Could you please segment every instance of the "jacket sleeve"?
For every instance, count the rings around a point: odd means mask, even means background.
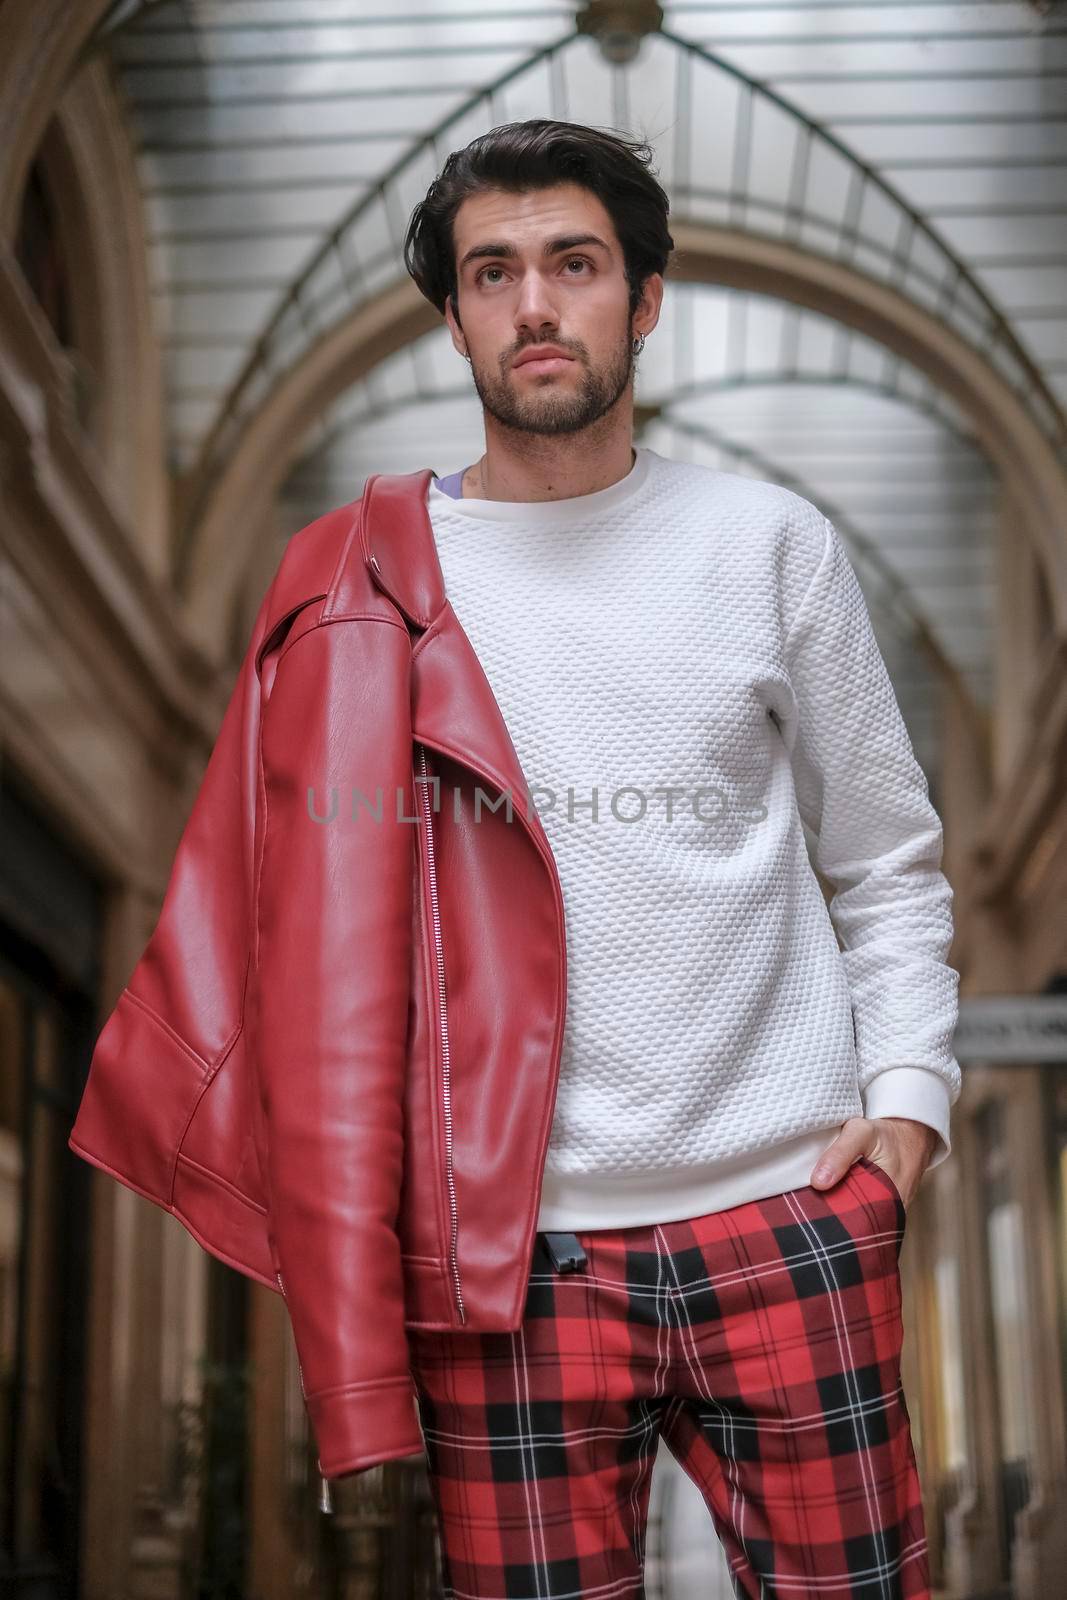
[[[950,1107],[960,1095],[961,1073],[953,1054],[959,975],[946,961],[953,933],[952,889],[941,870],[943,833],[878,646],[860,585],[837,530],[823,517],[823,552],[786,635],[785,657],[795,713],[785,724],[800,814],[814,837],[814,863],[834,888],[829,910],[841,944],[853,1007],[859,1082],[866,1117],[909,1117],[933,1127],[939,1136],[930,1165],[937,1165],[950,1154]]]
[[[413,801],[409,689],[410,641],[405,627],[382,617],[319,623],[288,642],[278,659],[262,721],[261,762],[264,819],[253,963],[257,1063],[266,1131],[271,1244],[297,1345],[305,1400],[318,1447],[320,1473],[332,1478],[423,1449],[406,1341],[402,1267],[396,1223],[402,1179],[403,1119],[415,831]]]
[[[68,1142],[74,1152],[191,1225],[182,1205],[178,1156],[195,1107],[241,1037],[248,965],[261,689],[255,659],[266,631],[273,584],[264,597],[197,794],[176,848],[160,912],[152,932],[94,1046],[88,1076]],[[223,1258],[237,1262],[216,1239],[210,1247]]]

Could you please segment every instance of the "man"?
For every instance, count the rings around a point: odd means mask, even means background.
[[[560,867],[570,952],[567,1029],[525,1318],[517,1332],[411,1331],[412,1354],[450,1594],[528,1596],[639,1594],[649,1479],[657,1437],[663,1437],[707,1497],[739,1595],[928,1595],[929,1581],[919,1488],[900,1378],[899,1252],[907,1208],[928,1165],[946,1158],[960,1071],[951,1054],[958,976],[947,964],[952,894],[940,870],[941,833],[840,538],[812,506],[782,488],[675,462],[632,443],[635,357],[659,320],[670,241],[666,196],[649,171],[647,148],[580,126],[540,120],[498,128],[451,157],[410,222],[405,260],[420,289],[442,312],[484,407],[485,450],[478,461],[429,486],[428,509],[449,596],[492,684]],[[832,885],[831,921],[811,861]]]
[[[207,1250],[287,1298],[323,1483],[426,1450],[451,1594],[520,1597],[640,1594],[650,1469],[661,1437],[703,1490],[741,1595],[929,1595],[919,1482],[900,1376],[900,1251],[908,1205],[926,1168],[948,1156],[958,975],[948,964],[952,893],[940,869],[942,835],[841,540],[817,508],[783,488],[679,462],[632,443],[634,356],[657,322],[672,242],[647,148],[584,126],[539,120],[497,128],[450,158],[411,218],[404,261],[468,360],[486,417],[483,457],[451,478],[371,475],[357,504],[331,509],[292,537],[262,604],[149,941],[97,1042],[70,1148],[179,1218]]]

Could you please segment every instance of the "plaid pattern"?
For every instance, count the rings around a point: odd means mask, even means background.
[[[622,1600],[643,1596],[644,1546],[651,1476],[659,1435],[701,1490],[725,1550],[736,1595],[742,1599],[930,1600],[928,1560],[919,1482],[900,1370],[902,1327],[899,1264],[906,1214],[895,1183],[864,1155],[829,1192],[806,1186],[693,1219],[577,1233],[589,1263],[575,1273],[557,1274],[538,1235],[522,1325],[516,1332],[409,1331],[411,1358],[440,1539],[445,1594],[449,1600]]]

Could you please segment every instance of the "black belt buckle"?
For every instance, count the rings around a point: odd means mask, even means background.
[[[572,1272],[587,1265],[587,1257],[576,1235],[568,1232],[542,1232],[541,1236],[544,1241],[548,1255],[556,1271],[560,1273]]]

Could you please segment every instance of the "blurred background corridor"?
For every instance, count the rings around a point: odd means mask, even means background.
[[[324,1516],[284,1303],[205,1253],[171,1216],[74,1158],[66,1144],[95,1036],[153,928],[172,858],[257,611],[288,536],[325,510],[357,498],[369,472],[456,471],[482,451],[481,405],[443,324],[405,273],[400,247],[408,217],[449,152],[500,122],[550,115],[649,139],[670,201],[676,257],[637,381],[635,439],[666,455],[782,482],[819,504],[845,537],[945,834],[945,870],[954,887],[963,1093],[953,1112],[953,1149],[910,1206],[904,1247],[905,1371],[936,1583],[944,1600],[1054,1600],[1067,1573],[1067,6],[1014,0],[678,0],[123,0],[0,0],[0,1537],[0,1592],[29,1600],[429,1599],[438,1594],[430,1499],[421,1460],[395,1461],[335,1484],[335,1514]],[[647,1548],[648,1600],[726,1600],[730,1582],[702,1501],[667,1452],[656,1461]]]

